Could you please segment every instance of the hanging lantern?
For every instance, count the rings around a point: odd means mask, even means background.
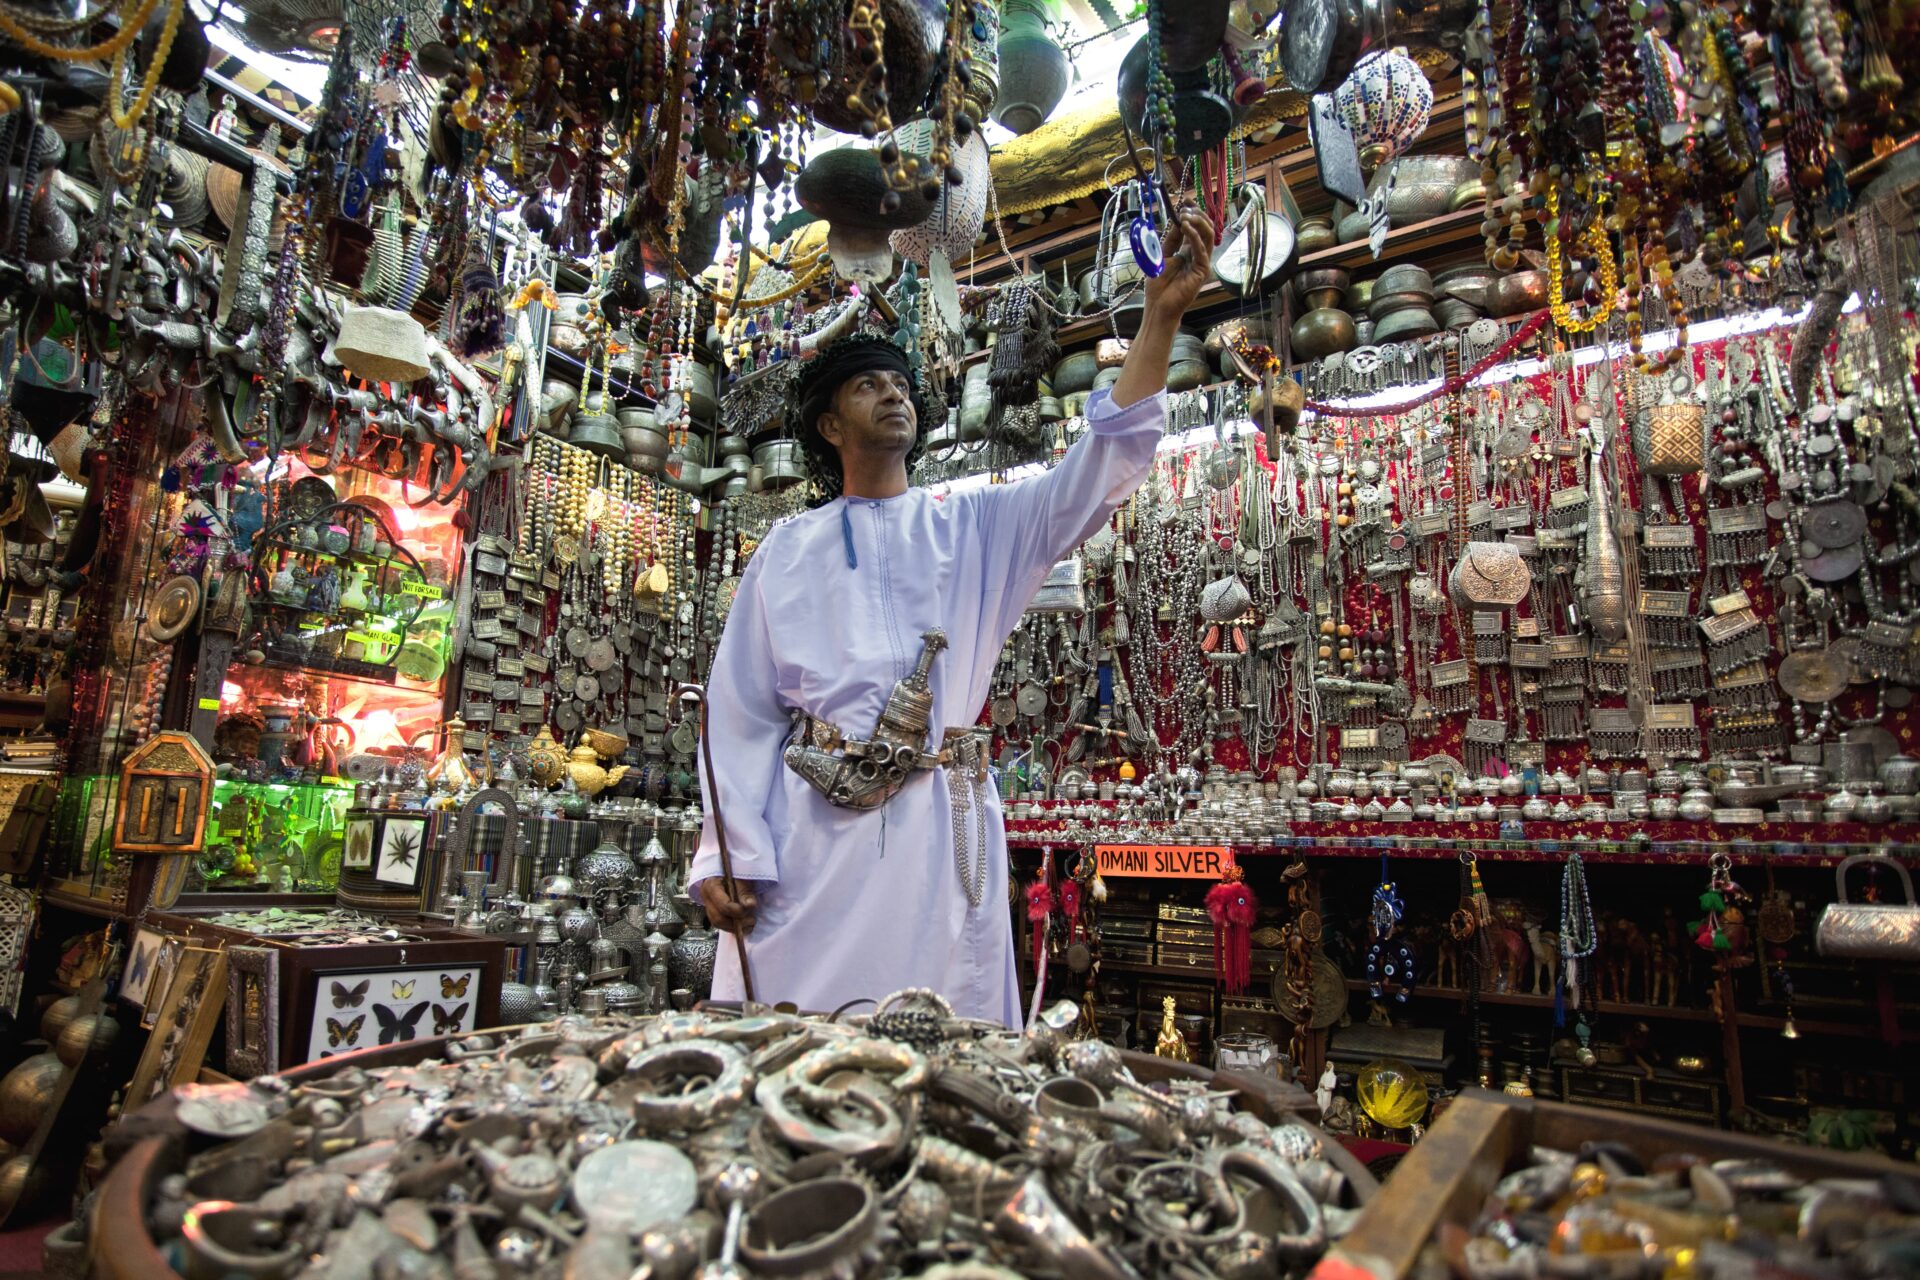
[[[954,149],[954,164],[963,178],[958,185],[943,183],[930,215],[916,226],[892,232],[891,243],[893,250],[923,268],[928,267],[930,250],[940,249],[951,263],[969,258],[984,224],[991,181],[989,154],[983,135],[977,130]],[[931,121],[914,121],[895,132],[903,153],[925,155],[932,145],[933,129]]]
[[[1071,67],[1067,55],[1046,29],[1044,4],[1039,0],[1006,0],[1001,18],[998,57],[999,89],[993,119],[1018,134],[1028,134],[1041,126],[1063,98],[1070,81]]]
[[[1427,128],[1433,103],[1433,88],[1418,64],[1402,50],[1395,49],[1363,59],[1334,92],[1336,110],[1352,134],[1363,164],[1372,169],[1402,154]]]

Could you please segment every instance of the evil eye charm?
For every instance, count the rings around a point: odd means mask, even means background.
[[[1161,276],[1165,266],[1165,255],[1161,238],[1151,222],[1144,215],[1137,215],[1130,221],[1129,232],[1132,252],[1136,262],[1144,274],[1150,278]]]

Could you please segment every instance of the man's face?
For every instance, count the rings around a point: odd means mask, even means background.
[[[904,458],[916,441],[917,421],[911,398],[911,383],[906,375],[886,369],[860,372],[847,379],[836,392],[831,410],[820,418],[819,427],[822,437],[841,451],[843,458],[850,453],[881,457],[896,455]]]

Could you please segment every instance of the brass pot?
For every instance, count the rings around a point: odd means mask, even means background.
[[[1265,314],[1238,317],[1215,324],[1207,332],[1203,341],[1204,350],[1209,357],[1219,358],[1225,356],[1236,343],[1243,341],[1263,345],[1270,341],[1271,328]]]
[[[1305,313],[1294,323],[1291,333],[1292,354],[1301,359],[1319,359],[1328,355],[1349,350],[1357,343],[1353,317],[1333,307],[1320,307]]]
[[[1495,269],[1483,264],[1466,264],[1441,271],[1432,278],[1436,297],[1442,299],[1451,298],[1469,303],[1478,308],[1484,308],[1487,287],[1501,274]]]
[[[1199,361],[1205,359],[1207,354],[1204,341],[1201,337],[1185,332],[1178,332],[1172,342],[1170,352],[1170,363],[1192,360]]]
[[[569,443],[603,457],[624,460],[627,452],[625,442],[615,419],[610,415],[602,413],[588,413],[575,416],[568,438]]]
[[[1398,312],[1413,309],[1425,310],[1431,308],[1430,296],[1409,292],[1376,292],[1367,309],[1367,315],[1377,323]]]
[[[762,490],[777,491],[804,481],[806,472],[802,448],[798,440],[780,439],[761,444],[753,450],[753,464],[761,473]]]
[[[959,440],[969,443],[985,440],[987,418],[991,407],[991,390],[989,384],[990,362],[982,361],[969,367],[964,376],[958,420]]]
[[[717,404],[714,373],[710,366],[698,362],[688,362],[686,366],[686,385],[684,389],[691,415],[694,420],[704,423],[712,422],[717,412]]]
[[[1447,297],[1441,299],[1434,304],[1432,310],[1435,318],[1442,328],[1451,329],[1463,327],[1482,317],[1480,310],[1471,303],[1455,298]]]
[[[1169,367],[1166,382],[1167,391],[1176,392],[1193,390],[1205,385],[1209,376],[1209,365],[1202,359],[1187,359],[1173,362]]]
[[[1343,302],[1344,309],[1356,313],[1365,313],[1368,309],[1377,287],[1378,279],[1354,280],[1346,290]]]
[[[1061,420],[1066,416],[1060,399],[1053,396],[1040,396],[1036,402],[1036,410],[1039,421],[1044,422],[1056,422]]]
[[[1303,256],[1335,247],[1338,243],[1331,219],[1324,216],[1316,216],[1303,220],[1296,229],[1296,248],[1298,255]]]
[[[1414,293],[1429,299],[1433,297],[1433,279],[1426,269],[1414,264],[1396,264],[1383,271],[1377,282],[1376,292],[1380,294],[1399,293]]]
[[[1291,377],[1279,375],[1271,379],[1265,387],[1256,386],[1249,396],[1249,415],[1256,423],[1262,420],[1270,395],[1276,432],[1290,433],[1297,424],[1305,401],[1304,389],[1300,383]],[[1269,452],[1270,456],[1275,452],[1270,441]]]
[[[1294,279],[1295,288],[1304,296],[1308,291],[1331,289],[1344,293],[1351,281],[1351,272],[1345,267],[1316,267],[1300,272]]]
[[[1448,202],[1448,212],[1456,212],[1484,201],[1487,196],[1487,190],[1484,182],[1479,176],[1459,183]]]
[[[1089,389],[1100,367],[1096,354],[1091,352],[1080,352],[1064,357],[1055,367],[1051,381],[1051,395],[1059,396]]]
[[[622,426],[620,430],[627,464],[631,468],[646,474],[657,474],[661,470],[669,449],[668,435],[650,424],[642,426]]]
[[[1302,299],[1305,310],[1338,309],[1344,297],[1344,290],[1332,288],[1322,288],[1303,292]]]
[[[1374,343],[1379,344],[1429,336],[1437,332],[1439,327],[1431,311],[1422,306],[1397,310],[1387,316],[1375,319],[1371,336]]]
[[[1484,310],[1491,318],[1502,319],[1538,311],[1548,305],[1549,281],[1547,272],[1540,270],[1525,270],[1507,274],[1492,282],[1486,289]]]

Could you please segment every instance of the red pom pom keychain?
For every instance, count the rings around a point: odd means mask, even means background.
[[[1250,982],[1251,927],[1257,917],[1258,901],[1243,879],[1243,869],[1236,864],[1228,869],[1220,882],[1211,888],[1206,895],[1206,906],[1214,927],[1216,955],[1215,978],[1222,983],[1227,994],[1238,995],[1246,990]]]

